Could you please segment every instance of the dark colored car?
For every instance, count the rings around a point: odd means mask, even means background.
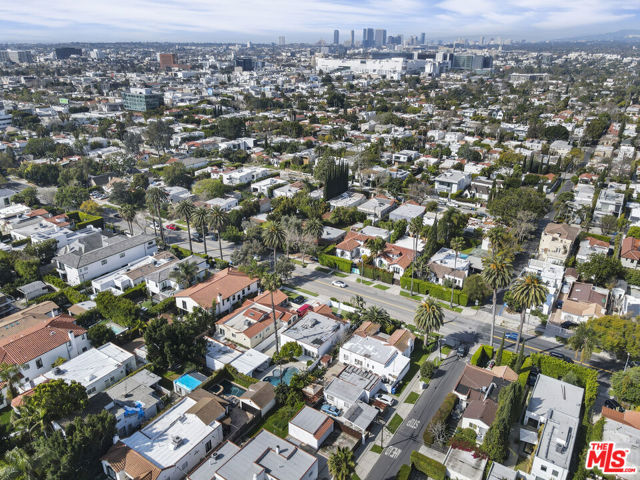
[[[467,356],[468,352],[468,345],[464,344],[461,344],[457,349],[456,351],[459,358],[463,358]]]
[[[293,299],[293,303],[299,304],[303,304],[305,301],[306,300],[304,296],[300,295],[299,295]]]
[[[537,368],[536,367],[532,367],[529,373],[529,375],[527,379],[527,385],[532,386],[532,387],[535,385],[539,372]]]
[[[199,233],[193,233],[191,236],[192,241],[198,242],[202,242],[202,235]]]
[[[565,355],[561,353],[557,352],[550,352],[549,355],[555,358],[557,358],[569,363],[573,363],[571,359]]]
[[[626,410],[614,399],[608,399],[604,401],[604,406],[611,409],[616,410],[620,412],[624,412]]]

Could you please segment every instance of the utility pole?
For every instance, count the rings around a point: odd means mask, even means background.
[[[624,372],[625,371],[627,370],[630,356],[629,352],[627,352],[627,356],[624,368]]]

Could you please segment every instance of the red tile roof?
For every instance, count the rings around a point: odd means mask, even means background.
[[[217,273],[209,279],[191,287],[181,291],[175,295],[176,298],[189,297],[205,309],[211,309],[214,300],[217,300],[219,293],[224,300],[230,297],[253,284],[259,281],[256,279],[252,279],[247,275],[237,270],[228,268]]]

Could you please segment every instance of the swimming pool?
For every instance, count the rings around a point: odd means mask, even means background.
[[[108,327],[117,335],[118,335],[128,330],[129,329],[113,322],[107,322],[106,325]]]
[[[173,382],[181,387],[190,392],[196,389],[203,381],[189,374],[185,374]]]
[[[295,367],[287,367],[282,374],[282,380],[286,385],[290,385],[291,380],[293,376],[300,371]],[[272,372],[272,375],[266,377],[262,380],[270,382],[272,385],[276,386],[280,384],[279,370],[275,368]]]
[[[228,395],[239,397],[247,391],[244,389],[224,378],[219,384],[223,387],[222,393]]]

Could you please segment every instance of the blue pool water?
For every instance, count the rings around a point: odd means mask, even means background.
[[[287,367],[283,372],[282,376],[282,380],[286,385],[290,385],[291,380],[293,376],[300,371],[295,367]],[[274,375],[268,376],[262,380],[267,381],[276,386],[280,384],[280,378],[278,374],[277,375],[277,370],[274,370]]]
[[[238,397],[240,397],[246,390],[233,383],[226,379],[224,379],[219,383],[223,388],[222,394],[223,393],[227,395],[232,395]]]
[[[192,391],[196,389],[202,382],[199,380],[193,377],[189,374],[185,374],[175,381],[175,383],[181,386],[188,391]]]
[[[106,325],[117,335],[118,335],[129,329],[113,322],[108,322]]]

